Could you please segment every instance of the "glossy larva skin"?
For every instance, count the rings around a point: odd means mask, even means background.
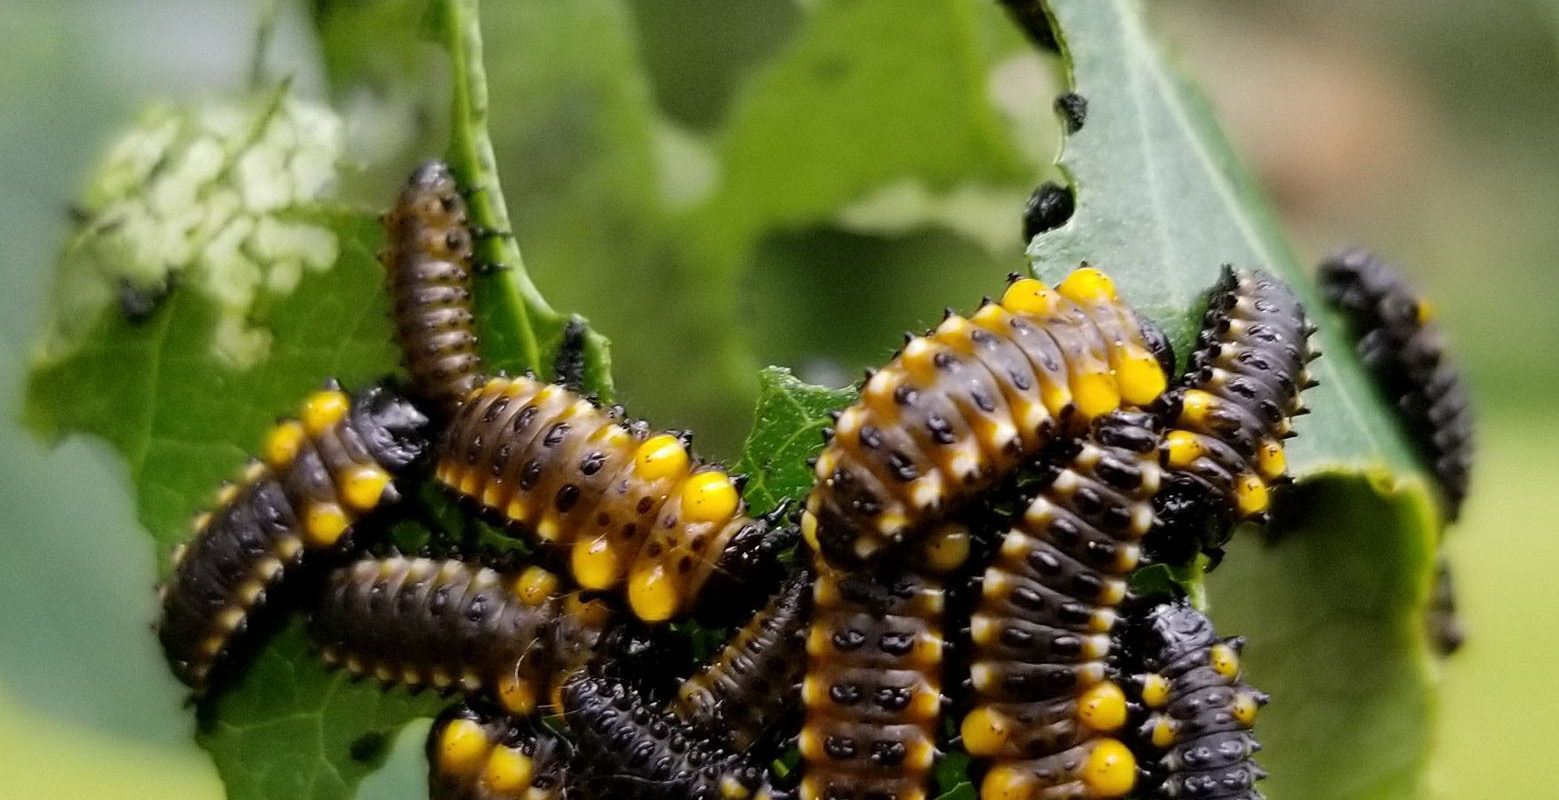
[[[386,683],[486,695],[510,714],[522,716],[553,700],[555,690],[568,678],[581,671],[604,620],[604,612],[581,610],[574,598],[556,595],[559,579],[536,567],[511,575],[456,560],[394,557],[359,561],[331,572],[311,619],[310,634],[326,662]]]
[[[1033,279],[1014,279],[999,302],[988,302],[968,318],[951,314],[927,336],[913,337],[889,364],[869,376],[857,402],[842,412],[815,468],[818,481],[807,502],[802,532],[833,565],[848,568],[873,561],[918,530],[995,484],[1057,436],[1081,433],[1093,419],[1123,405],[1144,406],[1159,398],[1167,383],[1158,349],[1164,340],[1121,302],[1109,277],[1085,265],[1053,289]]]
[[[1174,563],[1187,560],[1200,549],[1218,553],[1237,523],[1264,520],[1269,509],[1271,488],[1288,481],[1282,440],[1292,435],[1292,418],[1305,413],[1300,394],[1314,384],[1305,366],[1317,356],[1307,342],[1313,330],[1299,301],[1280,280],[1263,272],[1240,273],[1226,267],[1210,294],[1208,307],[1186,374],[1158,405],[1166,426],[1161,454],[1166,484],[1156,503],[1162,525],[1151,543],[1157,559]]]
[[[764,788],[764,772],[675,717],[650,708],[641,697],[621,682],[589,676],[569,683],[563,690],[566,723],[577,751],[572,762],[576,783],[586,796],[620,798],[627,800],[744,800]]]
[[[1042,486],[1029,490],[1025,509],[1002,539],[997,554],[985,572],[971,623],[973,708],[960,725],[966,751],[991,765],[980,787],[983,800],[1065,797],[1119,798],[1131,789],[1136,767],[1117,736],[1127,717],[1122,690],[1106,678],[1117,605],[1126,597],[1126,579],[1138,563],[1139,542],[1154,524],[1152,502],[1161,482],[1154,418],[1146,412],[1118,411],[1103,417]]]
[[[812,574],[805,569],[798,571],[751,621],[733,634],[729,642],[700,670],[681,684],[672,705],[674,714],[720,737],[738,752],[745,752],[797,703],[796,690],[805,671],[806,631],[811,604]]]
[[[714,574],[749,566],[750,543],[761,543],[769,530],[767,521],[747,516],[736,480],[717,467],[694,459],[685,442],[671,434],[650,435],[644,423],[623,421],[619,410],[602,408],[578,393],[526,377],[492,379],[472,393],[452,418],[438,452],[437,478],[444,486],[567,554],[570,574],[584,589],[622,591],[635,615],[646,622],[661,622],[689,612]],[[746,586],[761,598],[770,586]],[[741,604],[741,598],[722,597],[720,603]]]
[[[807,672],[801,688],[805,717],[798,743],[803,760],[801,800],[925,800],[937,752],[935,744],[941,717],[947,598],[943,580],[968,555],[968,532],[960,526],[949,526],[932,534],[927,551],[915,564],[866,573],[847,573],[830,568],[821,558],[814,558],[813,614],[807,641]]]
[[[451,707],[437,717],[431,728],[426,747],[429,769],[429,800],[561,800],[567,795],[566,744],[546,730],[523,722],[500,711],[484,707],[477,708],[462,702]]]
[[[253,463],[239,484],[222,489],[216,507],[196,518],[194,538],[174,551],[174,570],[160,590],[163,610],[156,628],[170,665],[181,682],[202,693],[222,659],[249,627],[251,618],[303,563],[341,554],[350,546],[350,528],[360,517],[400,498],[392,480],[406,473],[426,448],[427,419],[406,400],[381,387],[372,387],[350,398],[334,387],[314,393],[305,400],[299,418],[281,421],[266,434],[260,461]]]
[[[1445,340],[1428,306],[1398,270],[1368,251],[1353,249],[1322,262],[1318,279],[1330,305],[1345,318],[1358,354],[1388,396],[1393,399],[1414,443],[1429,463],[1445,497],[1448,519],[1456,520],[1466,495],[1474,456],[1474,415],[1465,379],[1448,352]]]
[[[418,396],[447,417],[481,381],[481,363],[478,355],[471,295],[473,244],[466,204],[447,164],[435,161],[421,165],[411,176],[392,210],[383,217],[389,247],[379,256],[387,271],[396,339]]]
[[[1198,798],[1206,800],[1261,800],[1253,784],[1266,775],[1251,757],[1261,748],[1251,731],[1260,707],[1268,702],[1267,696],[1243,681],[1239,656],[1244,641],[1238,638],[1219,639],[1209,619],[1182,600],[1153,607],[1139,620],[1133,619],[1128,637],[1141,643],[1128,648],[1127,668],[1144,670],[1129,681],[1147,716],[1136,731],[1133,746],[1142,754],[1152,781],[1146,796],[1154,798]]]

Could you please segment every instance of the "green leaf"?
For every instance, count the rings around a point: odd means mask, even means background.
[[[1296,289],[1321,329],[1314,342],[1325,355],[1311,367],[1321,386],[1305,394],[1313,414],[1300,420],[1289,450],[1290,467],[1301,484],[1275,528],[1284,538],[1269,551],[1245,540],[1209,579],[1208,596],[1221,627],[1253,637],[1247,657],[1251,680],[1276,697],[1260,726],[1269,746],[1260,759],[1272,774],[1264,789],[1273,798],[1389,798],[1417,796],[1427,758],[1432,676],[1421,621],[1429,590],[1437,525],[1423,474],[1351,352],[1283,238],[1253,183],[1229,150],[1203,100],[1161,53],[1135,0],[1053,0],[1045,4],[1061,40],[1072,89],[1089,100],[1085,125],[1067,138],[1060,163],[1076,190],[1077,211],[1065,226],[1037,237],[1029,250],[1037,274],[1053,280],[1086,260],[1111,271],[1128,299],[1166,326],[1183,354],[1203,305],[1203,293],[1224,263],[1273,271]]]
[[[796,379],[787,368],[769,367],[759,374],[760,391],[753,426],[735,470],[750,477],[744,496],[755,508],[770,508],[782,501],[799,501],[813,484],[813,474],[806,461],[822,450],[821,430],[828,425],[828,412],[844,407],[853,400],[855,392],[846,389],[834,390],[810,385]]]

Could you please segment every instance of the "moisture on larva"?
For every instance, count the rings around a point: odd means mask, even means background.
[[[1055,439],[1080,434],[1091,421],[1123,405],[1141,407],[1156,402],[1167,386],[1162,336],[1121,300],[1110,277],[1086,264],[1052,288],[1032,278],[1014,278],[999,301],[987,302],[968,318],[952,314],[926,336],[912,336],[890,363],[871,374],[859,391],[859,399],[840,414],[815,465],[816,483],[807,500],[801,533],[831,564],[846,567],[869,563],[894,550],[915,533],[1001,481]]]
[[[259,457],[236,483],[223,487],[213,508],[194,520],[194,537],[173,552],[173,572],[161,591],[162,613],[156,627],[169,663],[180,680],[200,692],[207,687],[213,670],[250,626],[252,616],[304,563],[346,551],[351,545],[351,529],[360,518],[400,498],[393,481],[407,472],[425,449],[427,419],[411,403],[378,385],[350,397],[334,385],[306,397],[296,418],[280,421],[265,434]]]

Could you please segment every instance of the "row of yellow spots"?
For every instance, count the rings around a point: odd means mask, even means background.
[[[1196,432],[1207,429],[1212,416],[1223,401],[1214,395],[1200,389],[1188,389],[1182,395],[1180,412],[1175,422],[1176,428],[1165,433],[1163,448],[1165,467],[1179,470],[1188,469],[1197,461],[1212,455],[1202,438],[1211,435]],[[1265,512],[1270,506],[1269,483],[1282,477],[1287,471],[1286,455],[1280,442],[1270,439],[1258,443],[1253,472],[1243,470],[1235,475],[1234,504],[1240,518],[1254,517]],[[1242,464],[1220,466],[1237,469],[1247,466]]]
[[[455,796],[484,797],[507,800],[549,800],[558,796],[558,784],[548,787],[536,785],[537,763],[521,747],[494,740],[491,730],[476,720],[458,717],[449,721],[438,731],[432,747],[432,764],[435,780],[457,785],[466,790]]]
[[[1144,725],[1149,741],[1158,749],[1167,749],[1178,742],[1183,729],[1182,723],[1161,710],[1171,703],[1173,686],[1167,677],[1155,673],[1140,677],[1141,688],[1140,696],[1143,706],[1156,711]],[[1239,655],[1233,646],[1219,642],[1208,649],[1207,666],[1227,684],[1234,684],[1239,678],[1241,668]],[[1236,691],[1229,710],[1232,719],[1242,727],[1249,728],[1254,725],[1263,700],[1251,691]]]
[[[341,472],[331,475],[339,501],[312,499],[299,511],[303,525],[304,540],[311,548],[326,548],[335,545],[357,517],[377,507],[392,477],[379,465],[354,462],[348,465],[337,465]],[[350,410],[350,399],[340,390],[329,389],[315,392],[304,400],[298,419],[283,421],[272,428],[265,437],[261,452],[262,462],[278,474],[291,468],[307,443],[320,438],[339,426]]]

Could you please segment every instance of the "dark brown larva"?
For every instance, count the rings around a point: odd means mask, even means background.
[[[585,677],[570,682],[563,691],[565,719],[577,751],[571,765],[576,782],[587,796],[642,800],[743,800],[764,789],[764,772],[711,740],[696,729],[670,715],[655,710],[624,683],[597,677]]]
[[[1367,251],[1354,248],[1324,261],[1318,277],[1329,302],[1344,318],[1355,340],[1357,353],[1388,396],[1392,397],[1415,445],[1431,467],[1446,500],[1447,518],[1456,520],[1466,495],[1474,456],[1474,417],[1462,372],[1447,351],[1445,339],[1433,317],[1432,310],[1395,268]]]
[[[173,573],[161,589],[162,613],[156,629],[175,676],[198,692],[206,689],[212,672],[271,594],[307,559],[345,551],[351,527],[358,518],[400,497],[392,483],[425,451],[427,419],[405,400],[378,386],[350,398],[335,387],[308,396],[297,419],[279,422],[265,437],[261,460],[254,463],[239,484],[225,487],[217,497],[217,507],[194,520],[195,538],[173,551]]]
[[[1151,781],[1144,796],[1162,800],[1197,798],[1205,800],[1260,800],[1262,796],[1253,785],[1266,774],[1251,758],[1261,748],[1251,731],[1260,707],[1268,702],[1267,695],[1247,685],[1241,675],[1240,655],[1243,639],[1219,639],[1210,620],[1182,600],[1153,607],[1141,620],[1130,620],[1128,638],[1129,668],[1143,670],[1128,681],[1148,715],[1137,730],[1134,745],[1142,755]]]
[[[1134,759],[1117,734],[1128,718],[1125,696],[1106,671],[1117,607],[1127,595],[1127,577],[1138,563],[1140,540],[1154,524],[1152,501],[1161,483],[1153,416],[1141,411],[1118,411],[1104,417],[1040,487],[1025,492],[1025,508],[1000,543],[998,554],[985,572],[969,632],[974,650],[970,675],[976,705],[961,723],[963,745],[972,757],[991,763],[980,787],[982,800],[1033,800],[1056,797],[1118,798],[1131,791],[1136,771]]]
[[[807,671],[801,692],[806,717],[798,742],[804,765],[800,794],[802,800],[924,800],[937,753],[935,742],[941,718],[946,595],[941,578],[961,564],[969,554],[969,533],[964,527],[948,523],[929,534],[915,566],[887,568],[877,573],[843,573],[816,558],[812,622],[807,641]]]
[[[446,710],[432,724],[426,747],[429,769],[429,800],[561,800],[566,794],[568,776],[566,770],[567,745],[545,729],[528,724],[503,712],[462,702]]]
[[[707,583],[727,579],[718,603],[741,606],[740,590],[757,591],[754,607],[773,585],[745,581],[745,571],[761,569],[768,561],[754,556],[770,537],[770,521],[749,516],[741,499],[738,479],[693,457],[684,439],[672,434],[650,435],[644,423],[623,421],[619,409],[604,409],[575,391],[527,377],[493,379],[478,389],[454,416],[441,443],[436,474],[442,485],[567,554],[570,574],[584,590],[622,590],[634,615],[647,622],[662,622],[691,610]]]
[[[326,663],[343,666],[355,675],[371,675],[385,683],[489,695],[510,715],[526,716],[545,703],[554,705],[563,682],[584,669],[609,612],[598,604],[582,602],[576,594],[558,596],[559,578],[536,566],[512,576],[456,560],[394,557],[363,560],[330,573],[324,594],[314,610],[310,632]]]
[[[466,204],[447,164],[433,160],[416,168],[384,223],[389,246],[380,257],[387,270],[396,338],[418,397],[448,416],[482,380],[472,308],[471,277],[473,258],[473,241]]]
[[[1081,434],[1092,420],[1123,405],[1144,406],[1157,400],[1166,386],[1164,339],[1120,300],[1110,277],[1087,266],[1075,271],[1053,289],[1034,279],[1014,279],[999,302],[987,302],[969,318],[951,314],[927,336],[913,337],[888,365],[872,374],[861,389],[858,402],[843,411],[815,467],[817,481],[807,501],[801,533],[832,564],[846,568],[870,562],[928,524],[997,483],[1056,436]]]
[[[812,577],[809,570],[798,571],[749,623],[737,631],[726,645],[700,671],[683,682],[672,705],[673,713],[724,739],[739,752],[745,752],[797,703],[795,690],[805,670],[805,646]]]
[[[1313,331],[1299,302],[1281,281],[1263,272],[1239,273],[1228,267],[1212,290],[1203,325],[1185,375],[1159,404],[1167,428],[1161,449],[1166,485],[1155,501],[1161,524],[1149,542],[1156,559],[1178,564],[1202,549],[1217,556],[1237,523],[1264,520],[1271,503],[1271,487],[1288,480],[1282,440],[1292,435],[1292,418],[1306,412],[1301,403],[1300,392],[1314,385],[1305,366],[1318,355],[1309,349],[1308,338]]]

